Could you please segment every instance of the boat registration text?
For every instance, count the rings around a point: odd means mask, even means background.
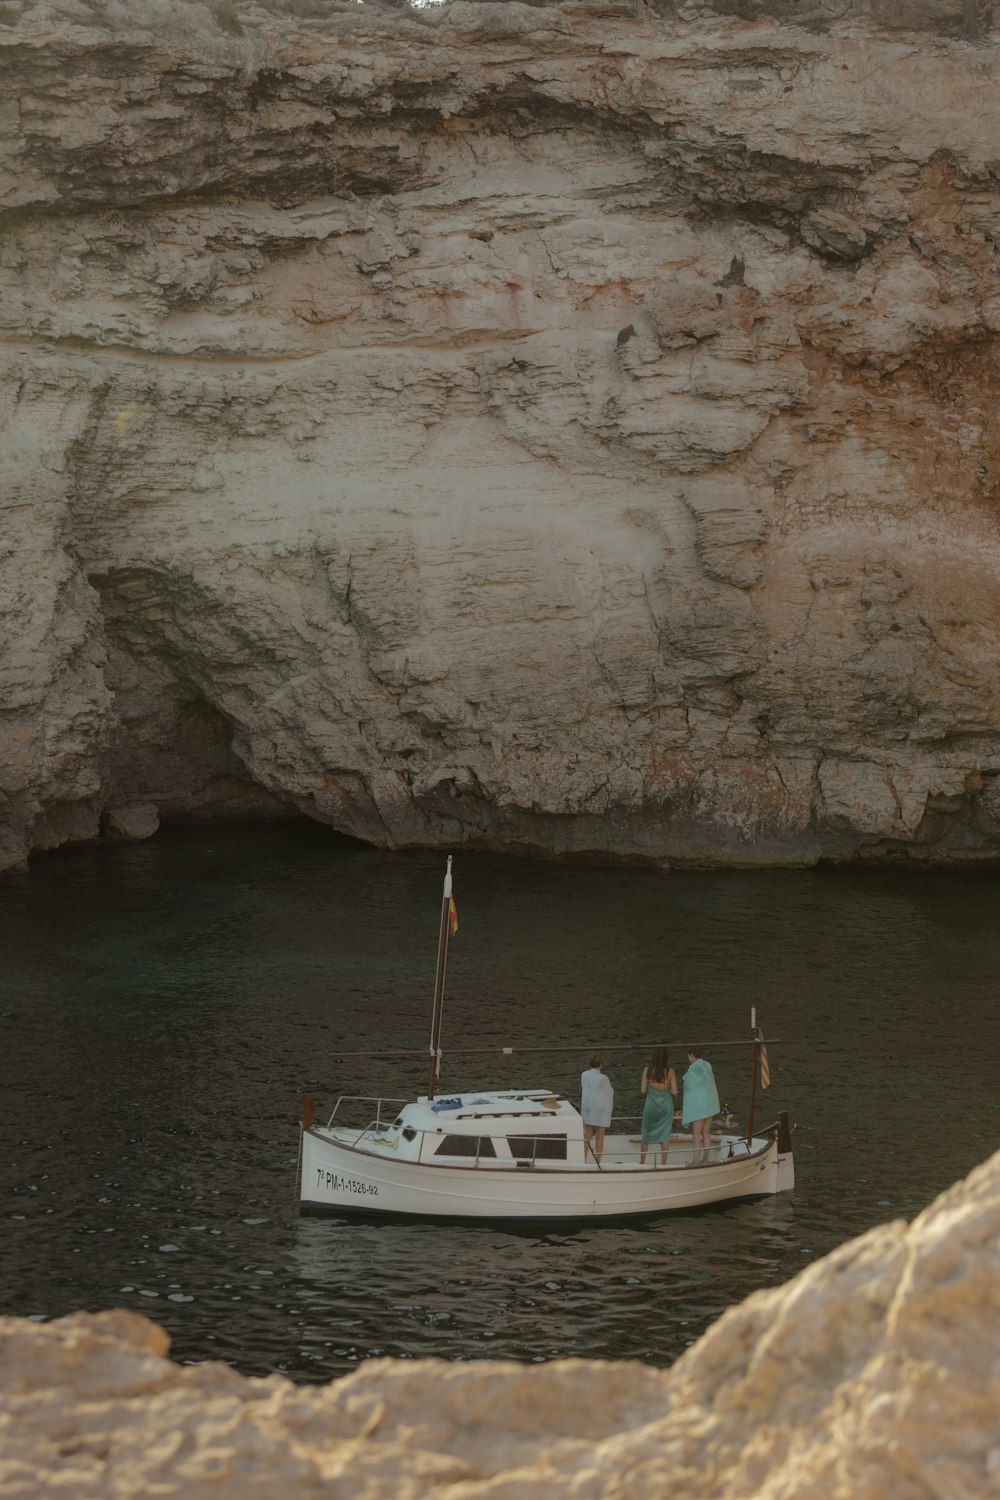
[[[378,1186],[374,1184],[342,1175],[322,1168],[317,1168],[317,1187],[335,1191],[345,1191],[366,1196],[376,1196],[378,1192]]]

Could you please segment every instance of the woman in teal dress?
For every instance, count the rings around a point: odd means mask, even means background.
[[[654,1051],[650,1065],[642,1072],[641,1093],[646,1097],[642,1119],[640,1164],[644,1164],[649,1146],[659,1144],[661,1165],[665,1165],[673,1126],[677,1088],[676,1074],[669,1064],[667,1051],[661,1048]]]
[[[691,1125],[693,1137],[693,1149],[692,1160],[697,1160],[703,1151],[706,1155],[710,1144],[710,1131],[712,1118],[719,1112],[720,1106],[719,1096],[711,1065],[704,1057],[700,1049],[690,1048],[688,1052],[689,1066],[683,1077],[683,1107],[682,1118],[684,1126]]]

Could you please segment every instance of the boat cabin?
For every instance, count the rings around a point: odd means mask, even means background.
[[[582,1167],[584,1160],[582,1119],[573,1105],[546,1089],[501,1092],[473,1092],[460,1095],[442,1095],[431,1100],[426,1095],[407,1105],[370,1143],[387,1147],[403,1159],[444,1166],[498,1165],[530,1167],[536,1160]]]

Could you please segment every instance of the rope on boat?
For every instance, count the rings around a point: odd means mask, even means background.
[[[662,1047],[668,1050],[685,1051],[691,1046],[706,1050],[737,1047],[757,1047],[757,1038],[744,1040],[683,1043],[640,1042],[625,1044],[597,1044],[583,1043],[573,1047],[506,1046],[501,1044],[489,1047],[436,1049],[438,1058],[445,1050],[450,1057],[537,1054],[560,1054],[564,1055],[594,1051],[617,1052],[652,1051]],[[330,1052],[328,1056],[340,1058],[427,1058],[427,1049],[404,1049],[406,1050]],[[768,1046],[780,1044],[781,1038],[768,1038]]]

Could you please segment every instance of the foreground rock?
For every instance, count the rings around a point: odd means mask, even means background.
[[[0,501],[0,867],[67,840],[144,834],[172,815],[302,812],[382,846],[424,843],[737,863],[812,862],[824,856],[971,858],[1000,853],[1000,472],[995,414],[1000,393],[1000,49],[989,5],[928,0],[867,6],[727,0],[666,15],[643,3],[452,4],[412,13],[330,1],[162,5],[9,2],[0,7],[0,350],[4,468]]]
[[[0,1322],[0,1496],[140,1497],[363,1497],[367,1500],[492,1497],[657,1500],[808,1500],[985,1500],[1000,1493],[1000,1355],[1000,1153],[908,1226],[890,1223],[848,1244],[778,1290],[757,1294],[719,1321],[668,1373],[630,1364],[560,1362],[545,1366],[375,1361],[330,1388],[297,1388],[281,1377],[249,1381],[216,1364],[182,1369],[168,1363],[166,1335],[138,1314],[77,1315],[46,1326],[9,1318]]]

